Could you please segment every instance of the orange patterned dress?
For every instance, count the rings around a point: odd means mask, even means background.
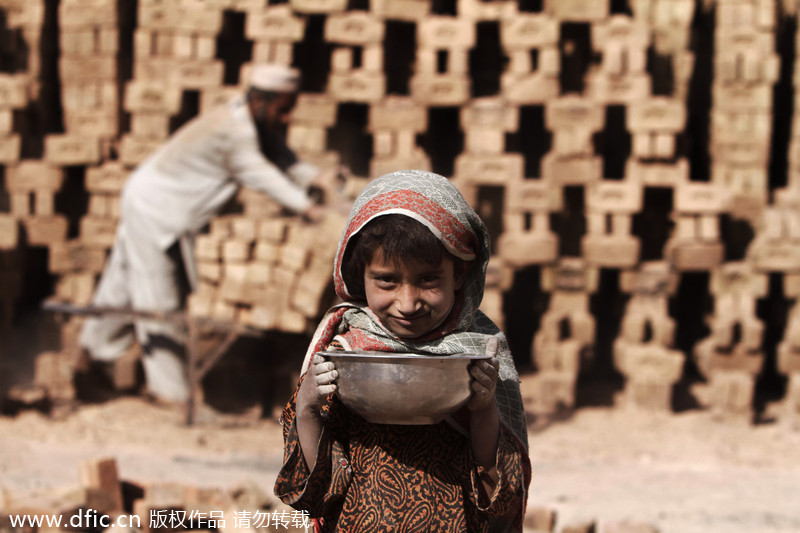
[[[294,425],[294,401],[290,402],[283,414],[286,457],[275,487],[276,493],[285,503],[322,519],[318,529],[323,532],[373,533],[377,531],[418,532],[493,532],[520,531],[526,488],[522,465],[528,453],[509,430],[502,425],[497,460],[499,482],[492,496],[486,495],[480,480],[484,470],[474,461],[469,439],[445,421],[434,425],[387,425],[370,423],[343,406],[335,396],[323,415],[326,419],[314,471],[308,472]]]

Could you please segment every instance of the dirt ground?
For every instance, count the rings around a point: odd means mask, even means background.
[[[535,469],[528,507],[545,507],[557,510],[557,532],[564,526],[594,519],[602,533],[617,521],[649,522],[662,533],[800,533],[800,431],[775,422],[756,425],[716,422],[701,408],[676,414],[649,414],[608,407],[590,407],[578,409],[571,417],[547,423],[535,422],[530,427],[530,455]],[[0,486],[10,495],[79,485],[78,465],[82,460],[109,457],[116,458],[121,479],[141,483],[164,481],[223,489],[246,481],[254,483],[270,493],[281,458],[281,432],[276,420],[246,414],[187,427],[180,409],[159,407],[137,396],[127,396],[100,403],[85,405],[59,421],[32,410],[0,418]],[[531,378],[523,374],[523,391]]]

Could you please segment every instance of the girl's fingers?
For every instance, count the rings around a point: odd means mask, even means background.
[[[487,342],[485,354],[493,358],[496,356],[498,349],[498,339],[495,337],[490,337]]]
[[[320,385],[329,384],[334,382],[338,376],[338,372],[335,370],[333,370],[317,376],[317,383]]]
[[[498,367],[496,359],[493,359],[488,362],[481,361],[481,362],[473,366],[471,373],[475,379],[483,383],[487,384],[495,382],[498,376]]]
[[[322,396],[326,396],[336,391],[337,388],[335,384],[331,384],[327,385],[324,385],[318,386],[318,390],[320,395]]]
[[[486,375],[494,379],[498,376],[499,366],[499,361],[495,358],[483,363],[481,368]]]
[[[322,362],[314,365],[314,373],[318,376],[325,373],[330,372],[335,370],[335,365],[331,362]]]
[[[482,384],[478,382],[474,382],[472,386],[472,389],[474,393],[480,396],[486,396],[490,393],[490,389],[486,387]]]

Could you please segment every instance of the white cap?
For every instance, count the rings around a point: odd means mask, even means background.
[[[300,74],[298,70],[293,68],[278,64],[257,64],[252,67],[250,75],[250,87],[257,90],[273,92],[294,92],[298,90]]]

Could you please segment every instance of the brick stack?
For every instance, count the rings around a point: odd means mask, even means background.
[[[293,13],[288,5],[268,7],[264,9],[263,2],[257,3],[247,10],[245,36],[254,42],[253,47],[252,61],[258,63],[266,62],[287,65],[291,65],[293,45],[302,40],[305,29],[305,23],[303,19]]]
[[[659,96],[645,98],[628,105],[628,127],[633,137],[631,158],[628,160],[626,172],[629,178],[639,181],[644,185],[673,187],[688,180],[688,160],[680,157],[676,150],[676,136],[686,128],[686,108],[682,101],[676,98]]]
[[[783,340],[778,347],[777,356],[777,369],[787,377],[787,390],[784,398],[781,418],[785,423],[800,428],[800,307],[797,302],[800,297],[800,275],[794,273],[784,276],[784,293],[787,298],[794,300],[787,317],[787,325]]]
[[[371,161],[370,172],[371,176],[379,176],[391,171],[403,168],[413,168],[430,170],[430,162],[428,156],[416,144],[416,135],[427,130],[428,124],[427,109],[410,98],[399,96],[387,96],[370,107],[369,122],[369,131],[373,136],[374,145],[373,150],[374,155]]]
[[[168,5],[157,0],[146,0],[138,4],[137,18],[138,24],[134,34],[134,79],[127,83],[125,91],[125,110],[131,112],[131,131],[121,136],[119,159],[126,165],[134,166],[141,162],[159,146],[169,133],[169,118],[180,110],[184,90],[196,91],[202,94],[207,90],[216,91],[222,85],[224,67],[221,61],[215,59],[217,34],[222,26],[222,8],[189,2]]]
[[[334,166],[339,163],[339,154],[326,148],[326,135],[327,129],[333,126],[336,120],[337,107],[336,102],[326,95],[304,94],[299,97],[293,113],[288,132],[288,143],[303,154],[305,158],[323,167]]]
[[[14,110],[23,108],[28,104],[27,81],[26,76],[2,73],[0,77],[0,164],[12,164],[19,160],[20,156],[21,140],[20,135],[13,132],[13,118]]]
[[[10,191],[6,185],[9,196],[9,213],[0,213],[0,327],[4,328],[9,325],[13,317],[13,304],[20,297],[21,284],[21,268],[18,250],[20,243],[19,213],[30,214],[30,197],[21,190]],[[28,106],[29,98],[30,76],[26,73],[13,74],[4,72],[0,74],[0,163],[6,167],[16,165],[20,158],[21,136],[14,132],[14,112]],[[0,6],[7,14],[8,29],[4,28],[0,33],[0,41],[14,43],[14,30],[22,31],[27,38],[32,43],[43,18],[43,7],[41,3],[31,2],[12,2],[5,0]]]
[[[677,285],[677,276],[665,261],[644,262],[637,271],[626,271],[621,278],[622,291],[631,295],[622,320],[620,334],[614,344],[614,365],[626,378],[622,401],[629,407],[650,409],[667,412],[671,409],[672,388],[682,375],[684,360],[683,354],[674,348],[675,320],[670,317],[668,311],[668,299],[673,296]]]
[[[502,186],[506,184],[521,181],[524,174],[524,160],[520,154],[506,153],[506,134],[518,129],[518,112],[516,108],[506,106],[502,99],[489,97],[474,99],[461,109],[461,122],[465,137],[465,151],[455,159],[455,178],[467,196],[475,197],[475,188],[483,186]]]
[[[592,27],[592,48],[601,54],[602,60],[600,66],[590,70],[587,76],[587,94],[589,98],[613,104],[625,104],[638,101],[651,95],[651,77],[645,72],[647,49],[650,41],[649,28],[643,21],[620,15],[599,19]]]
[[[582,241],[583,255],[589,264],[600,267],[619,268],[623,269],[635,267],[639,261],[640,241],[631,235],[632,215],[641,210],[642,204],[641,186],[633,182],[595,182],[587,187],[588,196],[586,209],[587,227],[588,231]]]
[[[733,192],[732,214],[749,217],[755,208],[757,213],[767,203],[767,171],[771,146],[773,86],[778,79],[780,64],[775,51],[775,0],[716,0],[715,50],[713,94],[714,104],[711,116],[711,137],[709,150],[713,158],[711,181]]]
[[[119,23],[116,2],[105,0],[66,0],[59,4],[59,33],[61,54],[59,65],[65,128],[68,133],[64,136],[52,135],[47,137],[45,158],[53,164],[67,165],[95,164],[100,161],[101,149],[107,156],[111,141],[118,132],[119,93],[118,82]]]
[[[695,7],[694,0],[644,0],[631,3],[635,16],[651,28],[653,50],[656,56],[667,58],[671,67],[672,95],[646,96],[628,103],[627,127],[633,136],[632,153],[627,163],[625,172],[626,178],[638,180],[647,186],[662,186],[672,188],[689,179],[689,160],[676,150],[676,135],[685,130],[688,98],[688,88],[695,64],[695,54],[690,50],[691,28]]]
[[[560,95],[559,76],[560,71],[560,57],[558,49],[559,31],[560,26],[556,20],[545,15],[520,14],[516,16],[502,19],[502,36],[504,48],[508,51],[509,64],[501,79],[502,92],[511,103],[518,104],[541,104]]]
[[[669,245],[679,242],[678,234],[688,237],[694,230],[695,242],[670,247],[678,269],[710,270],[711,276],[711,291],[714,296],[714,312],[709,321],[711,334],[695,346],[694,352],[700,370],[709,382],[708,403],[716,416],[749,420],[753,414],[755,381],[763,366],[763,325],[755,312],[755,299],[767,297],[769,263],[786,263],[779,256],[791,248],[791,241],[784,241],[782,252],[773,246],[775,233],[781,233],[780,210],[767,209],[769,199],[767,184],[773,118],[772,107],[773,86],[777,82],[780,68],[775,49],[775,2],[760,0],[718,0],[715,4],[716,14],[713,95],[709,152],[712,156],[711,181],[703,190],[695,184],[679,184],[677,201],[684,210]],[[723,214],[752,221],[759,235],[751,244],[746,262],[726,262],[719,224]]]
[[[60,516],[63,526],[48,528],[59,531],[70,527],[82,530],[120,527],[127,530],[135,529],[147,533],[155,533],[168,529],[198,528],[204,530],[234,531],[240,533],[273,532],[298,533],[305,531],[310,519],[305,515],[286,506],[261,489],[254,481],[247,479],[225,488],[184,484],[170,481],[144,482],[121,479],[115,458],[102,458],[83,461],[78,464],[79,485],[23,491],[4,490],[0,497],[0,527],[10,530],[9,515],[40,517]]]
[[[795,427],[800,427],[800,340],[798,336],[800,325],[800,309],[797,302],[800,295],[800,222],[798,216],[800,204],[800,131],[793,119],[788,154],[787,186],[775,192],[773,203],[765,209],[755,237],[748,250],[747,258],[752,261],[759,271],[783,274],[783,296],[792,303],[786,319],[786,328],[781,342],[777,350],[777,370],[787,378],[786,393],[784,397],[781,420]],[[798,102],[798,60],[796,56],[794,66],[795,74],[793,80],[795,110]],[[798,2],[788,2],[781,6],[796,18],[798,11]],[[799,34],[795,40],[795,48],[800,40]]]
[[[751,420],[756,378],[763,365],[764,355],[762,348],[764,325],[756,315],[756,299],[766,297],[768,290],[768,280],[765,274],[755,272],[749,262],[728,262],[712,271],[710,290],[714,297],[714,313],[709,319],[710,335],[698,343],[694,350],[698,367],[709,383],[709,405],[715,417]]]
[[[21,295],[22,287],[22,267],[18,250],[19,224],[13,216],[0,213],[0,330],[7,331],[12,322],[14,315],[14,305]],[[0,344],[0,361],[2,361],[4,347]]]
[[[517,180],[508,184],[504,207],[504,226],[506,230],[497,243],[497,253],[502,260],[512,268],[521,268],[529,265],[550,264],[558,259],[558,237],[550,228],[550,216],[562,209],[563,200],[560,188],[552,185],[548,179],[541,180]]]
[[[325,30],[325,37],[327,41],[335,44],[331,59],[331,70],[328,80],[327,91],[335,101],[343,102],[373,103],[379,101],[385,95],[386,81],[383,71],[383,49],[382,44],[385,29],[383,21],[368,12],[357,11],[348,13],[332,14],[326,19]]]
[[[41,55],[41,43],[45,14],[45,0],[0,0],[0,8],[5,14],[5,26],[0,32],[3,51],[20,63],[17,69],[5,67],[3,72],[12,72],[18,70],[23,70],[27,85],[32,95],[38,96],[40,85],[39,77],[42,72]],[[21,40],[15,39],[18,31]]]
[[[688,87],[694,65],[695,54],[690,49],[692,35],[691,30],[695,9],[695,0],[638,0],[630,3],[635,16],[647,24],[651,30],[653,50],[656,54],[668,58],[674,75],[674,97],[681,102],[685,101],[688,95]]]
[[[675,227],[664,247],[664,255],[678,271],[709,271],[720,265],[724,259],[724,245],[720,236],[720,218],[727,210],[730,203],[729,191],[711,183],[684,182],[678,184],[675,190],[674,220]]]
[[[198,264],[199,287],[189,298],[189,311],[192,316],[209,317],[223,321],[233,321],[264,329],[300,333],[306,332],[320,312],[330,303],[328,290],[331,284],[331,267],[336,247],[329,244],[338,240],[344,221],[339,215],[331,214],[321,227],[292,223],[282,218],[261,219],[235,215],[219,217],[212,223],[210,232],[198,238],[195,251]]]
[[[620,353],[642,356],[620,355],[616,362],[628,381],[627,403],[664,408],[677,363],[666,364],[662,381],[649,379],[662,360],[675,361],[669,324],[683,318],[664,314],[663,302],[677,293],[650,293],[639,286],[655,274],[641,256],[651,228],[636,231],[636,218],[648,209],[647,197],[655,189],[666,190],[674,201],[665,215],[673,223],[664,239],[657,275],[673,281],[700,272],[714,277],[715,332],[696,347],[713,389],[726,387],[715,369],[735,323],[758,323],[752,313],[725,309],[724,300],[751,301],[763,295],[763,285],[722,282],[734,271],[758,281],[765,275],[783,276],[785,298],[796,299],[793,279],[800,271],[800,233],[796,219],[800,138],[794,130],[789,143],[787,187],[777,191],[770,173],[773,122],[792,119],[773,114],[773,90],[781,71],[776,46],[778,7],[773,0],[712,0],[702,6],[715,9],[714,28],[696,0],[634,0],[627,15],[610,0],[547,0],[536,13],[511,0],[458,0],[447,15],[441,5],[420,0],[374,0],[358,10],[345,0],[294,0],[274,4],[258,0],[140,0],[134,26],[122,3],[105,0],[62,0],[53,16],[46,18],[44,1],[0,0],[7,22],[6,35],[19,31],[29,51],[26,68],[0,72],[0,155],[6,200],[0,206],[0,275],[6,280],[0,294],[7,315],[18,297],[21,262],[11,256],[25,246],[47,247],[58,299],[87,304],[113,238],[119,214],[119,193],[128,173],[189,116],[196,95],[200,113],[238,94],[253,62],[271,61],[298,66],[329,64],[325,85],[301,95],[289,129],[289,142],[305,157],[326,167],[351,158],[331,149],[331,136],[347,117],[341,110],[368,107],[366,130],[372,141],[367,167],[371,177],[402,168],[430,169],[438,158],[420,144],[436,145],[432,111],[455,107],[463,149],[452,157],[452,178],[497,234],[483,310],[503,324],[504,295],[513,288],[516,271],[533,266],[541,269],[540,286],[551,296],[531,358],[560,403],[570,405],[580,352],[590,353],[595,343],[587,299],[595,291],[600,268],[619,271],[623,297],[631,296],[618,342]],[[286,331],[304,332],[315,324],[330,284],[330,259],[342,222],[340,217],[324,230],[310,231],[259,194],[243,190],[237,199],[242,212],[220,218],[197,243],[201,285],[189,302],[191,313]],[[19,120],[45,97],[42,64],[59,65],[64,131],[28,140]],[[389,84],[386,38],[398,22],[414,28],[415,49],[406,83]],[[723,219],[749,224],[755,236],[742,263],[727,263]],[[230,19],[244,20],[243,38],[252,45],[251,57],[231,59],[217,47]],[[81,180],[88,201],[85,213],[61,214],[54,199]],[[709,116],[709,173],[693,160],[696,131],[686,129]],[[39,38],[47,18],[55,19],[61,55],[43,64]],[[690,81],[705,79],[704,65],[713,65],[710,82],[711,108],[691,109]],[[473,80],[483,43],[498,47],[503,68]],[[778,371],[793,376],[795,313],[789,315]],[[560,215],[586,227],[577,237],[553,223]],[[746,399],[754,375],[743,368],[737,395]],[[610,153],[621,157],[621,175],[605,176]],[[317,63],[297,52],[325,42],[312,52],[331,54]],[[763,359],[756,334],[740,348]],[[2,57],[21,53],[0,34]],[[796,2],[782,2],[782,15],[796,17]],[[351,197],[366,180],[349,181],[344,196]],[[38,140],[45,148],[41,160],[29,155]],[[495,93],[487,91],[486,77],[497,74]],[[65,342],[74,339],[75,323],[65,326]],[[584,281],[577,286],[565,282],[569,271]],[[554,325],[576,322],[568,336]],[[707,40],[693,38],[692,31],[713,32]],[[572,208],[576,193],[584,199],[581,211]],[[543,130],[534,141],[520,132]],[[527,145],[550,139],[549,149]],[[713,51],[697,46],[713,40]],[[237,69],[239,82],[226,82]]]
[[[595,153],[592,138],[594,134],[603,128],[605,121],[604,108],[590,100],[576,95],[569,95],[548,101],[545,105],[545,126],[553,135],[552,150],[542,158],[542,177],[552,179],[563,185],[582,185],[602,179],[602,157]]]
[[[97,274],[102,270],[106,249],[113,243],[118,205],[99,197],[90,196],[88,213],[80,221],[80,236],[76,239],[68,239],[69,220],[62,214],[54,212],[50,198],[63,187],[66,169],[70,167],[92,168],[112,156],[119,127],[119,21],[116,2],[105,0],[68,0],[58,5],[58,33],[61,54],[58,63],[61,91],[61,102],[65,132],[45,135],[43,161],[24,161],[18,166],[23,182],[37,188],[36,197],[44,199],[44,209],[35,211],[31,217],[23,219],[30,243],[48,247],[48,269],[58,276],[54,291],[55,296],[79,304],[89,304],[93,293]],[[47,397],[55,407],[63,407],[75,399],[72,373],[78,352],[68,349],[60,352],[45,352],[36,359],[34,385],[45,392]],[[75,345],[71,334],[65,337],[70,349]]]
[[[475,46],[475,28],[471,21],[466,19],[438,16],[428,16],[417,23],[417,58],[415,66],[415,73],[410,80],[411,92],[414,99],[425,105],[434,106],[449,106],[466,104],[470,97],[470,80],[468,74],[468,51]]]
[[[592,358],[595,339],[595,320],[589,311],[589,297],[597,288],[597,269],[589,267],[582,258],[560,258],[555,266],[542,268],[542,289],[551,294],[549,308],[542,317],[540,330],[536,333],[533,343],[533,356],[537,371],[537,381],[536,410],[544,414],[551,414],[558,411],[571,409],[575,403],[575,385],[579,372]]]
[[[0,165],[5,167],[17,164],[21,155],[22,138],[20,134],[15,132],[15,113],[28,105],[32,95],[39,87],[33,83],[39,72],[39,63],[29,60],[25,72],[15,72],[14,65],[5,65],[0,75]],[[16,215],[9,212],[0,212],[0,330],[6,338],[14,317],[14,305],[21,296],[22,289],[23,263],[20,224]],[[4,14],[5,27],[0,28],[0,50],[13,57],[23,54],[27,49],[33,53],[39,50],[38,42],[44,17],[43,1],[0,0],[0,9]],[[29,206],[19,206],[20,196],[16,195],[8,199],[8,211],[24,208],[27,215]],[[5,342],[0,342],[0,366],[6,350]]]

